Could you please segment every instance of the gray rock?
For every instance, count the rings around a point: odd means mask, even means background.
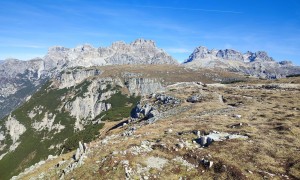
[[[202,101],[202,97],[199,95],[194,95],[192,96],[191,96],[187,98],[187,102],[195,103],[200,102]]]
[[[210,168],[213,166],[213,161],[208,160],[203,158],[201,161],[201,163],[205,166],[203,167]]]
[[[177,147],[180,149],[184,148],[184,144],[183,143],[179,143],[178,142]]]
[[[207,137],[207,141],[206,146],[209,146],[213,141],[214,140],[210,137]]]
[[[85,151],[83,144],[82,145],[81,141],[79,141],[79,149],[80,153],[84,153]]]
[[[83,143],[84,152],[86,153],[88,147],[86,143]]]
[[[205,136],[201,136],[200,139],[200,145],[202,146],[206,146],[207,144],[207,137]]]
[[[232,116],[238,119],[240,119],[242,116],[238,114],[236,114],[234,115]]]
[[[213,161],[209,161],[208,168],[211,168],[213,165]]]
[[[77,147],[76,152],[74,156],[74,160],[77,161],[78,161],[81,155],[80,149],[78,148]]]
[[[196,134],[198,138],[201,138],[201,132],[200,131],[196,131]]]
[[[173,132],[173,130],[172,129],[168,129],[167,132],[168,134],[169,132],[169,134]]]

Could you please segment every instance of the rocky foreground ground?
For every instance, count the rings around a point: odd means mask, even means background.
[[[132,110],[131,117],[117,122],[106,122],[104,127],[101,131],[99,138],[92,142],[87,144],[80,142],[76,151],[58,156],[49,156],[48,160],[42,161],[27,169],[14,179],[300,179],[300,173],[300,79],[296,77],[274,81],[260,80],[230,84],[204,84],[200,82],[184,82],[168,85],[163,92],[144,96],[139,104]]]

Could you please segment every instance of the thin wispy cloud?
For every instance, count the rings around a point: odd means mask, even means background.
[[[162,9],[179,10],[190,11],[200,11],[207,12],[224,13],[230,13],[237,14],[241,14],[244,12],[235,11],[223,10],[211,9],[207,9],[191,8],[180,8],[174,7],[158,6],[144,6],[138,5],[133,7],[144,8]]]

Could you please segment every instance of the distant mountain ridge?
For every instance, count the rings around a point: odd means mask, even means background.
[[[267,52],[263,51],[259,51],[255,52],[247,51],[246,53],[242,53],[233,49],[216,50],[216,49],[209,50],[209,49],[203,46],[198,46],[194,51],[184,63],[186,63],[199,59],[205,59],[216,60],[220,59],[227,60],[233,60],[246,62],[263,61],[275,61],[273,58],[268,56]],[[287,62],[291,63],[291,61],[285,61],[283,62]]]
[[[277,62],[264,51],[258,51],[254,53],[249,51],[242,53],[238,51],[232,49],[218,50],[214,49],[210,50],[203,46],[198,46],[194,51],[184,62],[183,64],[189,67],[198,68],[218,68],[243,73],[257,77],[272,79],[285,77],[291,74],[300,74],[300,67],[294,66],[291,61],[283,61]]]
[[[103,47],[95,48],[90,45],[81,45],[74,48],[67,48],[58,46],[49,48],[48,54],[44,57],[45,67],[46,69],[68,67],[85,66],[83,67],[96,66],[108,65],[123,64],[177,64],[179,63],[164,51],[156,47],[155,43],[151,40],[138,39],[133,42],[129,44],[121,41],[115,42],[109,47]]]

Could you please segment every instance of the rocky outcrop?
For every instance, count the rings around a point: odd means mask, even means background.
[[[214,132],[210,132],[208,135],[204,135],[202,136],[198,134],[197,135],[199,138],[195,141],[199,143],[201,147],[207,147],[215,141],[221,141],[233,139],[248,139],[248,136],[237,134],[232,134],[223,132],[213,131]]]
[[[131,113],[131,117],[137,119],[141,119],[146,120],[147,123],[153,123],[159,119],[160,119],[168,115],[173,113],[167,111],[171,110],[177,106],[181,103],[181,100],[172,96],[167,95],[163,94],[152,94],[149,98],[149,103],[148,101],[141,103],[140,103],[133,109]]]

